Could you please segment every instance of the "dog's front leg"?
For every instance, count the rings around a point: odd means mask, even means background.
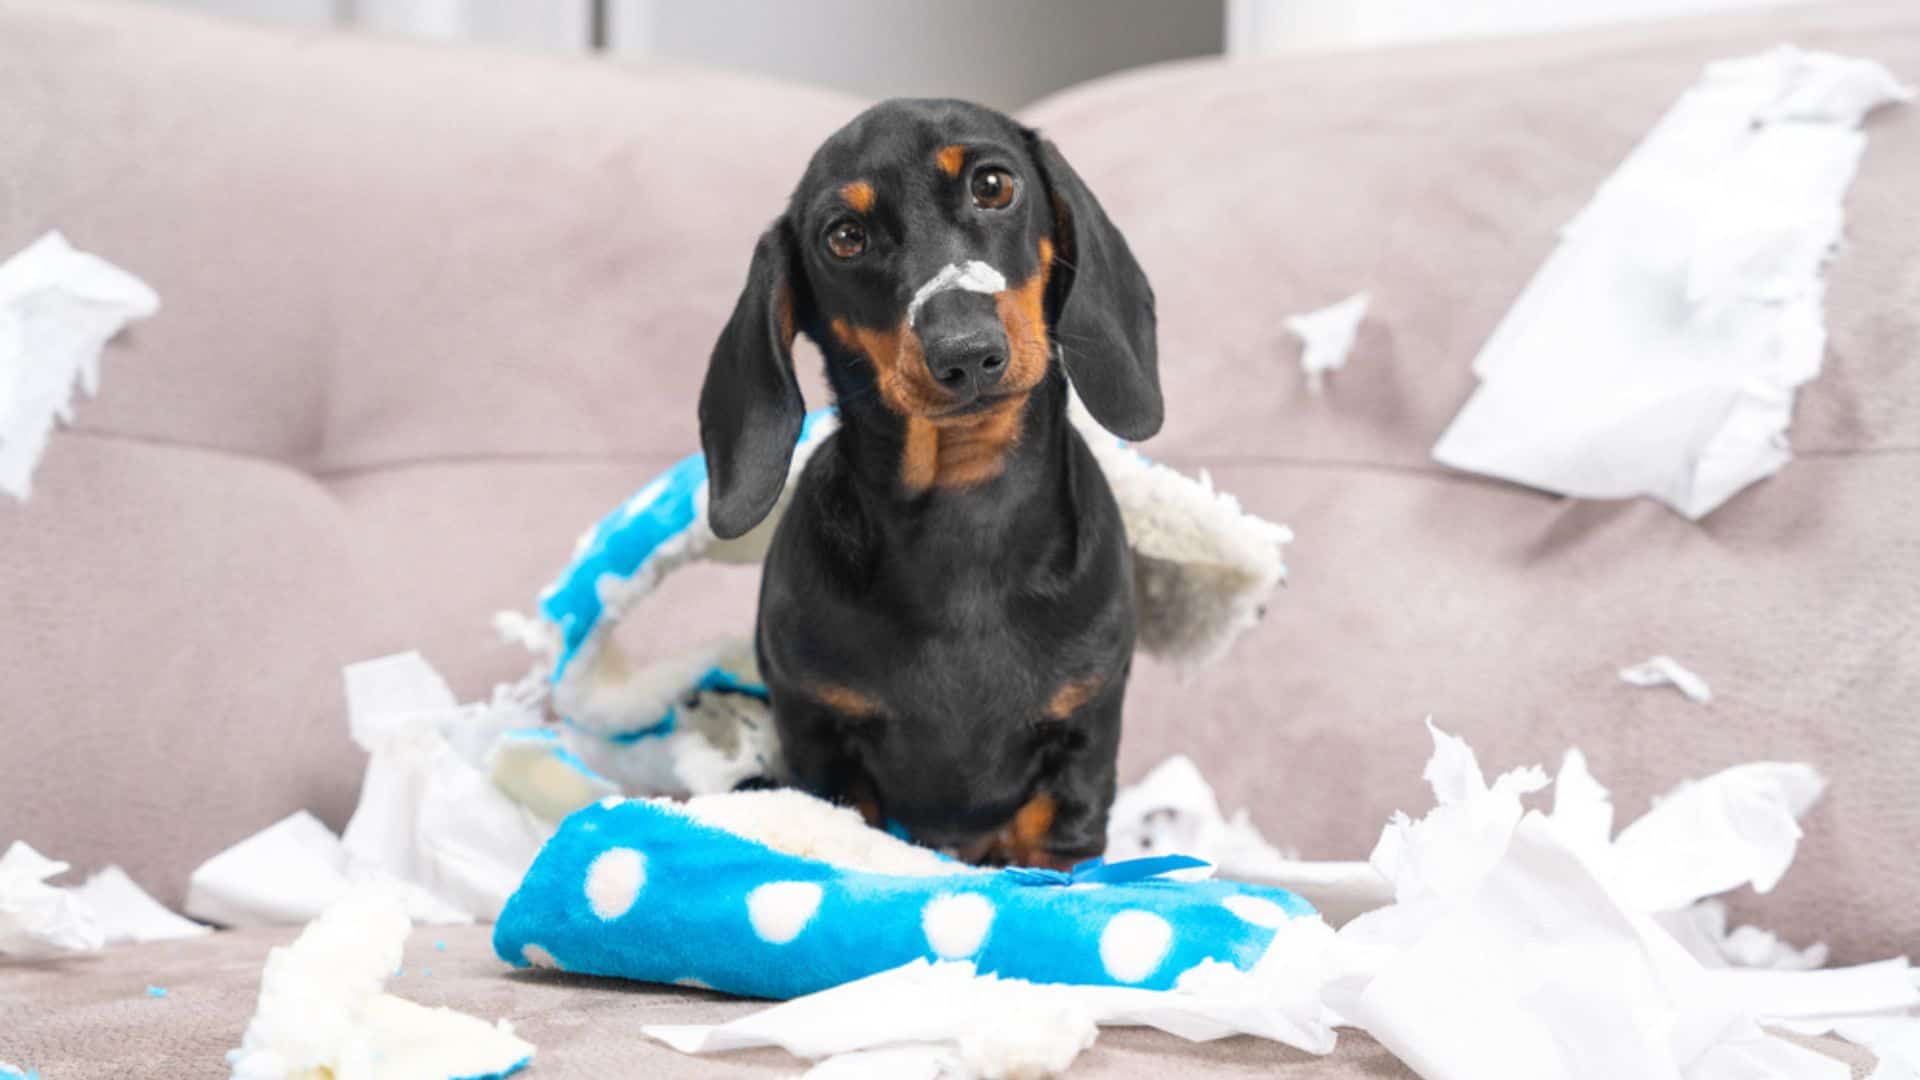
[[[1038,791],[1002,832],[995,847],[996,861],[1063,870],[1104,853],[1109,812],[1115,795],[1120,712],[1123,695],[1117,687],[1066,719],[1067,732],[1054,767]]]
[[[883,823],[872,787],[846,750],[842,715],[807,698],[792,703],[776,698],[774,706],[776,724],[780,733],[788,785],[823,799],[859,810],[870,826],[879,826]]]

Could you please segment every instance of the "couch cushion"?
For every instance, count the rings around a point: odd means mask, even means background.
[[[115,949],[101,955],[33,965],[0,966],[0,1001],[24,1002],[0,1037],[0,1059],[41,1071],[50,1080],[116,1080],[135,1075],[156,1080],[220,1075],[224,1051],[237,1045],[256,1004],[261,966],[270,947],[290,941],[294,930],[272,929],[220,933],[212,938]],[[389,991],[423,1004],[455,1008],[491,1020],[504,1018],[537,1047],[531,1078],[792,1076],[798,1062],[781,1051],[764,1050],[686,1057],[640,1034],[644,1024],[723,1023],[765,1006],[698,991],[536,971],[510,972],[493,957],[485,928],[418,928],[409,940],[401,974],[388,982]],[[1337,1080],[1412,1080],[1414,1074],[1363,1033],[1343,1031],[1333,1054],[1321,1058],[1269,1041],[1244,1036],[1196,1045],[1149,1029],[1113,1028],[1077,1059],[1071,1074],[1077,1080],[1255,1075]],[[1831,1039],[1811,1039],[1809,1045],[1853,1065],[1855,1078],[1870,1074],[1872,1056]],[[147,995],[149,985],[166,989],[164,999]]]
[[[1516,40],[1234,62],[1184,62],[1099,80],[1037,104],[1022,115],[1052,135],[1130,238],[1157,291],[1168,421],[1156,453],[1430,467],[1429,450],[1475,385],[1469,362],[1557,241],[1557,232],[1711,60],[1755,53],[1786,41],[1878,59],[1908,83],[1920,78],[1920,17],[1911,4],[1822,5]],[[1847,202],[1847,245],[1829,273],[1829,353],[1824,376],[1802,396],[1792,440],[1799,451],[1878,453],[1920,445],[1920,327],[1911,298],[1920,294],[1919,234],[1910,211],[1913,178],[1920,173],[1920,107],[1882,108],[1866,121],[1869,143]],[[1373,299],[1350,362],[1322,398],[1308,397],[1283,316],[1319,308],[1365,288]]]
[[[757,234],[777,213],[814,147],[862,106],[841,95],[714,72],[449,48],[408,41],[266,28],[188,16],[153,6],[0,0],[0,101],[9,102],[9,135],[0,145],[0,252],[14,252],[50,227],[145,278],[162,296],[163,314],[137,329],[109,363],[102,398],[80,414],[80,429],[261,455],[319,471],[473,457],[679,455],[696,443],[693,402],[715,334],[739,291]]]
[[[25,1010],[9,1010],[7,1031],[0,1033],[0,1057],[58,1080],[115,1080],[134,1075],[159,1080],[217,1074],[226,1050],[237,1045],[256,1004],[261,966],[270,947],[291,940],[294,930],[229,931],[207,939],[131,947],[54,963],[0,967],[0,1000],[25,1002]],[[705,992],[543,972],[511,972],[492,955],[486,928],[418,928],[409,940],[401,975],[388,981],[389,991],[426,1005],[451,1007],[491,1020],[504,1018],[537,1047],[532,1077],[676,1077],[795,1076],[797,1061],[781,1051],[761,1050],[706,1057],[686,1057],[642,1035],[642,1024],[719,1023],[759,1010],[768,1003],[731,999]],[[1229,1070],[1330,1080],[1393,1080],[1414,1075],[1361,1034],[1344,1035],[1331,1058],[1320,1058],[1251,1036],[1197,1045],[1150,1030],[1113,1029],[1077,1061],[1073,1077],[1210,1077]],[[148,985],[166,988],[166,998],[149,997]]]
[[[109,349],[99,398],[80,404],[77,428],[53,436],[30,503],[0,499],[0,722],[13,764],[0,791],[0,842],[17,836],[85,868],[116,860],[167,903],[180,903],[189,870],[222,847],[301,807],[343,825],[365,760],[346,738],[338,671],[343,662],[419,647],[470,697],[524,669],[525,657],[495,641],[487,619],[498,608],[529,608],[581,529],[697,442],[693,402],[713,338],[734,301],[755,240],[818,141],[861,107],[847,97],[710,72],[634,67],[245,26],[139,5],[0,0],[0,93],[10,125],[0,144],[0,254],[19,249],[50,227],[142,276],[161,294],[164,308]],[[709,602],[673,627],[701,634],[751,627],[752,574],[717,577],[731,604]]]
[[[102,394],[50,448],[32,503],[0,505],[0,610],[5,679],[0,718],[16,768],[0,788],[0,821],[51,854],[88,866],[116,860],[171,903],[198,860],[299,807],[342,824],[362,762],[345,738],[337,675],[342,662],[418,646],[470,697],[518,668],[485,627],[495,607],[529,605],[586,524],[695,443],[692,406],[703,357],[762,225],[815,141],[856,107],[842,98],[722,77],[225,26],[151,8],[0,0],[0,100],[27,103],[22,135],[0,142],[0,248],[16,248],[50,225],[149,278],[168,306],[109,355]],[[1852,244],[1832,271],[1829,372],[1801,395],[1800,459],[1696,527],[1649,504],[1578,505],[1433,468],[1425,451],[1470,389],[1470,356],[1552,244],[1554,231],[1707,60],[1793,38],[1875,56],[1920,78],[1920,15],[1825,7],[1624,32],[1145,72],[1071,93],[1034,110],[1127,229],[1160,289],[1170,421],[1154,455],[1213,473],[1259,512],[1295,525],[1294,585],[1224,666],[1190,678],[1143,663],[1129,707],[1125,778],[1182,749],[1278,840],[1324,857],[1364,854],[1391,809],[1423,809],[1424,713],[1475,740],[1490,767],[1544,760],[1579,742],[1628,815],[1676,781],[1737,760],[1806,757],[1833,773],[1835,794],[1810,822],[1805,864],[1758,910],[1796,941],[1829,937],[1848,961],[1902,951],[1920,936],[1920,870],[1897,856],[1916,830],[1915,611],[1920,610],[1920,368],[1914,365],[1917,238],[1901,185],[1920,152],[1920,110],[1880,114],[1850,206]],[[676,578],[630,628],[638,652],[750,625],[754,575],[716,568]],[[1306,399],[1278,318],[1364,287],[1377,295],[1357,356],[1321,400]],[[1716,683],[1711,707],[1617,685],[1614,667],[1670,651]]]
[[[1390,811],[1426,809],[1424,714],[1469,738],[1490,770],[1537,762],[1553,768],[1566,746],[1581,745],[1627,822],[1678,781],[1749,759],[1807,760],[1828,771],[1834,787],[1808,824],[1802,859],[1775,896],[1734,895],[1736,912],[1799,941],[1830,940],[1840,961],[1907,953],[1920,937],[1920,868],[1904,855],[1920,824],[1911,778],[1920,767],[1920,494],[1920,222],[1910,206],[1920,163],[1920,106],[1875,112],[1859,177],[1848,198],[1847,244],[1829,270],[1827,370],[1801,393],[1792,436],[1797,459],[1696,526],[1652,502],[1576,503],[1439,468],[1428,451],[1473,387],[1471,358],[1555,243],[1558,229],[1709,61],[1790,42],[1879,59],[1909,83],[1920,79],[1920,10],[1909,4],[1802,8],[1538,38],[1248,62],[1175,64],[1072,89],[1024,114],[1054,137],[1130,238],[1158,293],[1168,426],[1146,451],[1180,466],[1205,468],[1254,510],[1295,527],[1291,586],[1223,667],[1183,682],[1144,664],[1129,702],[1123,776],[1135,776],[1173,751],[1195,755],[1229,807],[1247,805],[1272,836],[1320,858],[1364,855]],[[1310,398],[1282,319],[1363,289],[1374,297],[1349,366]],[[1712,682],[1712,705],[1621,685],[1615,669],[1664,651]]]

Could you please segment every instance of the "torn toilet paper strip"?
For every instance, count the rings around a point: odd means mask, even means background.
[[[1285,327],[1302,342],[1301,365],[1309,392],[1315,394],[1323,392],[1325,372],[1344,368],[1347,362],[1369,303],[1369,293],[1361,292],[1328,307],[1311,312],[1287,317]]]
[[[48,880],[69,870],[69,864],[46,858],[23,841],[14,841],[0,859],[0,955],[16,957],[38,957],[66,952],[99,950],[107,939],[95,912],[71,891],[48,884]]]
[[[1138,782],[1120,789],[1109,815],[1107,858],[1114,861],[1174,853],[1190,855],[1213,864],[1220,877],[1279,886],[1308,899],[1334,927],[1341,925],[1356,915],[1392,902],[1391,884],[1366,861],[1315,861],[1298,859],[1268,843],[1243,808],[1229,818],[1222,813],[1214,791],[1190,758],[1178,754],[1156,767]]]
[[[554,827],[496,787],[487,770],[487,753],[503,732],[539,726],[537,707],[514,687],[502,687],[488,704],[460,705],[440,675],[415,652],[350,665],[344,672],[351,735],[371,755],[360,799],[343,835],[337,838],[313,816],[300,812],[216,855],[192,874],[187,904],[189,914],[230,926],[275,925],[308,921],[358,882],[381,882],[401,892],[415,921],[445,924],[494,919]]]
[[[1333,945],[1333,933],[1318,918],[1285,919],[1267,955],[1275,959],[1248,972],[1208,961],[1185,973],[1174,991],[1022,982],[978,973],[971,961],[917,962],[778,1005],[722,1025],[649,1025],[641,1030],[685,1053],[708,1053],[775,1045],[803,1058],[819,1058],[902,1044],[945,1045],[976,1071],[990,1075],[1052,1075],[1041,1063],[1069,1061],[1091,1041],[1092,1026],[1149,1026],[1195,1042],[1251,1033],[1319,1054],[1332,1050],[1333,1033],[1317,992],[1325,974],[1315,963]],[[1013,1064],[1026,1064],[1029,1071],[1011,1071]],[[996,1061],[1004,1072],[986,1067]]]
[[[1709,703],[1712,698],[1711,688],[1706,680],[1680,664],[1670,656],[1657,655],[1643,662],[1620,669],[1618,678],[1631,685],[1644,688],[1672,686],[1689,699],[1698,703]]]
[[[50,232],[0,265],[0,490],[24,501],[31,492],[31,479],[56,420],[72,422],[72,396],[76,383],[89,397],[98,391],[100,356],[107,342],[131,321],[153,315],[159,308],[159,297],[142,281],[96,256],[75,250],[59,232]]]
[[[1514,770],[1488,784],[1466,742],[1434,729],[1435,753],[1427,769],[1439,806],[1419,822],[1391,822],[1375,854],[1376,864],[1395,882],[1399,902],[1353,921],[1339,935],[1351,963],[1346,974],[1328,983],[1328,1002],[1344,1019],[1365,1029],[1426,1077],[1487,1080],[1628,1076],[1692,1080],[1849,1075],[1825,1057],[1764,1034],[1758,1024],[1793,1018],[1806,1009],[1838,1007],[1874,1014],[1920,1005],[1920,992],[1881,969],[1820,972],[1709,970],[1654,917],[1743,882],[1769,888],[1790,863],[1801,833],[1793,820],[1810,809],[1822,789],[1817,772],[1803,765],[1745,765],[1681,786],[1614,838],[1610,796],[1588,773],[1583,756],[1570,751],[1559,775],[1552,814],[1526,811],[1520,798],[1543,785],[1538,768]],[[1476,972],[1471,996],[1459,993],[1464,970]]]
[[[1433,449],[1442,464],[1576,497],[1608,500],[1650,494],[1692,519],[1703,517],[1744,487],[1784,466],[1795,390],[1820,372],[1824,347],[1822,265],[1840,235],[1842,204],[1867,138],[1856,128],[1868,110],[1912,96],[1878,63],[1783,47],[1757,56],[1710,65],[1564,230],[1561,241],[1472,363],[1481,384]]]
[[[107,945],[176,939],[209,933],[211,929],[178,916],[147,894],[118,866],[108,866],[76,888],[54,885],[49,881],[70,869],[66,862],[47,859],[24,842],[16,841],[0,859],[0,955],[26,958],[97,950]]]
[[[105,936],[106,944],[142,943],[200,936],[210,933],[212,928],[183,917],[165,907],[142,889],[119,866],[108,866],[71,891],[81,902],[93,910]]]

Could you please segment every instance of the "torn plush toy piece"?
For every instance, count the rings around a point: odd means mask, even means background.
[[[105,346],[127,323],[155,314],[160,298],[144,282],[99,257],[75,249],[55,230],[0,264],[0,491],[24,501],[30,494],[32,477],[56,420],[71,423],[74,386],[91,396],[98,390],[100,357]]]
[[[344,895],[309,925],[291,945],[272,948],[263,971],[257,1009],[237,1049],[228,1054],[234,1080],[286,1080],[314,1076],[360,1077],[369,1080],[472,1080],[507,1077],[528,1065],[535,1047],[514,1035],[505,1020],[495,1025],[448,1008],[428,1008],[382,991],[387,978],[398,969],[410,924],[404,902],[389,889],[365,885]]]
[[[1908,1047],[1920,1047],[1920,1022],[1902,1013],[1920,1007],[1920,990],[1903,959],[1845,969],[1806,971],[1799,962],[1756,971],[1713,942],[1718,931],[1668,932],[1676,919],[1697,920],[1705,896],[1749,882],[1764,892],[1784,873],[1800,837],[1794,822],[1820,794],[1819,774],[1804,765],[1758,763],[1689,781],[1615,836],[1613,802],[1577,750],[1568,752],[1555,779],[1533,766],[1487,779],[1468,743],[1429,725],[1435,748],[1425,772],[1437,805],[1419,820],[1396,814],[1372,855],[1373,871],[1392,888],[1390,902],[1332,933],[1318,918],[1288,918],[1253,968],[1199,964],[1166,990],[1009,983],[956,963],[920,961],[719,1025],[649,1028],[647,1033],[689,1053],[768,1045],[827,1062],[820,1075],[853,1075],[864,1059],[831,1056],[872,1052],[907,1075],[988,1075],[966,1052],[970,1032],[1014,1025],[1019,1011],[1047,998],[1100,1024],[1145,1023],[1196,1040],[1244,1032],[1325,1053],[1335,1024],[1363,1028],[1428,1080],[1846,1080],[1847,1067],[1766,1029],[1839,1032],[1897,1065]],[[1196,777],[1174,769],[1147,790],[1142,805],[1196,805]],[[1554,788],[1551,813],[1528,810],[1523,799]],[[1182,833],[1168,829],[1153,850],[1180,850]],[[1047,1045],[1037,1042],[1026,1058],[1038,1076]],[[1062,1019],[1056,1050],[1070,1044],[1071,1027]]]
[[[1472,363],[1481,384],[1433,449],[1442,464],[1576,497],[1606,499],[1651,495],[1693,520],[1708,514],[1746,486],[1781,469],[1791,457],[1786,438],[1796,390],[1821,372],[1825,342],[1822,267],[1841,237],[1842,203],[1868,138],[1858,127],[1868,111],[1912,96],[1879,64],[1784,46],[1756,56],[1712,64],[1596,192]]]
[[[1168,988],[1199,964],[1251,968],[1267,951],[1282,923],[1314,913],[1303,900],[1271,887],[1208,880],[1170,881],[1165,872],[1203,864],[1179,857],[1081,865],[1071,873],[1020,868],[990,871],[960,864],[869,827],[858,813],[791,790],[706,795],[684,803],[610,799],[574,814],[545,847],[495,925],[494,949],[508,963],[662,983],[687,981],[734,994],[786,999],[843,984],[919,959],[967,960],[1003,977],[1055,983]]]
[[[564,723],[557,748],[573,756],[589,771],[631,793],[660,795],[706,794],[731,790],[745,779],[783,776],[783,761],[746,630],[738,640],[693,647],[645,666],[629,661],[614,639],[614,626],[671,573],[696,561],[759,562],[797,476],[815,451],[838,430],[836,414],[828,408],[807,415],[794,451],[786,492],[767,519],[743,537],[721,542],[706,523],[706,462],[696,452],[673,465],[585,533],[558,579],[542,593],[536,618],[505,614],[495,618],[503,633],[533,650],[550,683],[552,704]],[[1134,558],[1138,646],[1150,654],[1190,667],[1213,661],[1262,616],[1265,605],[1286,576],[1282,553],[1292,533],[1245,511],[1232,496],[1215,490],[1206,474],[1194,479],[1148,460],[1099,427],[1075,396],[1068,413],[1105,474],[1121,512]]]

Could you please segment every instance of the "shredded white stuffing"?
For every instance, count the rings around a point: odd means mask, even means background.
[[[371,1080],[417,1080],[422,1077],[484,1076],[507,1072],[534,1054],[533,1045],[514,1036],[508,1024],[493,1025],[450,1009],[425,1007],[382,992],[387,978],[399,967],[411,925],[402,902],[388,890],[366,886],[348,893],[314,920],[291,945],[271,949],[263,972],[258,1006],[237,1050],[228,1055],[234,1080],[279,1080],[308,1075],[365,1077]]]

